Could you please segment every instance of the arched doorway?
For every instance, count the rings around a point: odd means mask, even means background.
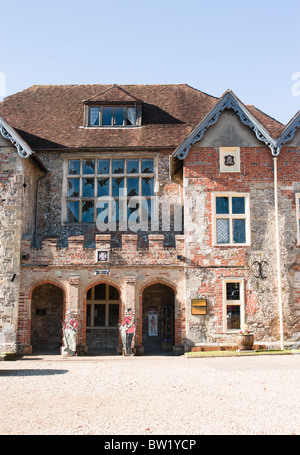
[[[158,283],[149,286],[144,289],[142,296],[142,342],[145,354],[158,353],[164,353],[166,354],[172,352],[175,338],[175,326],[174,322],[175,300],[175,294],[172,288],[163,284]]]
[[[31,302],[31,344],[33,350],[51,350],[59,352],[62,341],[62,329],[64,305],[64,293],[62,289],[55,285],[50,283],[45,283],[36,286],[32,291]]]
[[[109,351],[112,353],[116,353],[119,346],[119,331],[118,324],[120,320],[120,294],[118,289],[110,284],[106,283],[101,283],[92,287],[87,291],[86,300],[86,344],[89,353],[94,353],[104,351]]]

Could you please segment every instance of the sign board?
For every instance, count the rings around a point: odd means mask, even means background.
[[[95,270],[94,273],[96,275],[110,275],[110,270],[108,269],[102,269],[100,270]]]
[[[207,300],[205,299],[192,299],[191,304],[192,302],[192,315],[206,315],[207,313]]]

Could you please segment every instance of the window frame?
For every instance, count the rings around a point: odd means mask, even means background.
[[[223,333],[236,333],[240,332],[241,328],[245,323],[245,279],[240,277],[227,277],[223,279]],[[235,329],[231,329],[227,327],[227,306],[239,306],[240,310],[240,327]],[[239,283],[240,296],[240,300],[227,300],[227,283]]]
[[[226,192],[216,192],[212,194],[212,220],[213,246],[222,247],[243,247],[252,245],[251,244],[250,213],[250,193]],[[245,219],[245,243],[233,243],[233,224],[232,219]],[[217,243],[217,219],[229,219],[229,243]],[[245,214],[232,214],[232,197],[243,197],[245,200]],[[216,203],[217,197],[227,197],[229,200],[229,214],[216,214]]]
[[[86,105],[85,122],[85,127],[90,128],[134,128],[140,126],[139,111],[137,104],[132,105],[128,104],[110,104],[100,105]],[[114,108],[123,108],[123,125],[116,125],[112,124],[108,125],[102,125],[103,119],[103,108],[112,108],[112,120],[114,117]],[[131,125],[126,123],[127,115],[127,108],[135,108],[136,121],[135,125]],[[91,108],[99,108],[99,124],[90,124],[90,114]]]
[[[297,239],[297,245],[300,245],[300,193],[295,193],[296,212],[296,221]]]
[[[105,299],[103,300],[95,299],[95,288],[97,284],[90,289],[92,297],[90,300],[86,295],[86,306],[90,305],[90,315],[91,325],[87,325],[87,320],[86,323],[86,329],[107,329],[118,328],[118,325],[114,326],[109,326],[109,305],[114,305],[119,304],[119,323],[120,321],[120,292],[118,300],[109,300],[109,287],[115,287],[108,283],[97,283],[101,285],[101,284],[105,285]],[[105,305],[105,326],[94,326],[95,320],[95,305]],[[116,288],[118,292],[120,291]],[[87,308],[86,311],[87,314]]]
[[[151,200],[154,205],[157,192],[158,178],[157,156],[142,155],[136,156],[131,155],[129,156],[110,154],[101,156],[97,155],[96,156],[88,155],[84,156],[74,155],[65,158],[64,165],[63,198],[62,196],[62,223],[68,225],[90,225],[95,224],[98,216],[97,209],[97,199],[102,196],[97,195],[98,180],[106,178],[109,180],[109,193],[108,198],[112,199],[109,203],[109,215],[112,220],[112,200],[119,201],[119,196],[112,196],[112,187],[114,178],[124,177],[124,187],[126,203],[126,210],[123,210],[123,218],[118,222],[128,223],[128,202],[131,197],[138,198],[143,198],[147,200]],[[82,221],[82,201],[94,201],[94,208],[93,221]],[[78,221],[68,221],[68,201],[79,201],[78,217]],[[93,196],[82,196],[83,179],[90,178],[94,179],[94,192]],[[127,196],[127,178],[138,178],[138,196]],[[153,195],[149,196],[142,196],[142,186],[143,178],[153,178]],[[79,195],[74,197],[68,195],[68,181],[72,179],[79,179]],[[92,174],[83,173],[83,161],[95,160],[95,172]],[[109,160],[109,172],[106,174],[98,174],[98,160]],[[113,160],[119,160],[124,160],[124,173],[113,173],[112,164]],[[139,160],[139,172],[131,173],[127,173],[127,163],[131,160]],[[149,173],[142,173],[142,160],[153,160],[153,172]],[[69,161],[76,161],[80,160],[80,169],[78,174],[69,174]],[[139,206],[139,215],[141,219],[142,203]]]

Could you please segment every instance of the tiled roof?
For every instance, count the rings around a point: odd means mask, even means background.
[[[163,85],[96,85],[65,85],[35,86],[8,97],[0,104],[0,114],[21,136],[30,146],[33,150],[74,148],[78,149],[95,148],[101,149],[108,148],[114,149],[137,148],[141,149],[154,148],[177,148],[214,106],[218,102],[218,98],[199,91],[185,84]],[[84,122],[84,101],[113,102],[113,97],[116,102],[142,101],[143,105],[142,120],[142,127],[122,128],[83,128]],[[262,124],[273,137],[277,137],[283,129],[283,125],[252,106],[246,106],[249,110]]]

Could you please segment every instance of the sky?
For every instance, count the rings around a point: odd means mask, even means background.
[[[170,84],[185,83],[208,94],[219,97],[229,88],[244,104],[252,104],[285,125],[300,109],[300,0],[253,0],[246,2],[239,0],[150,0],[113,0],[88,0],[84,1],[72,0],[0,0],[0,31],[1,43],[0,66],[0,97],[8,96],[34,85],[77,84]]]

